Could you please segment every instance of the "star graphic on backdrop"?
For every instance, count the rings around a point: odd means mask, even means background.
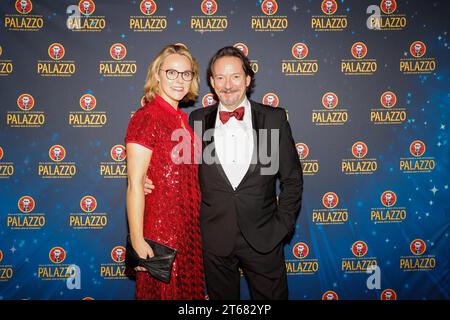
[[[434,185],[432,189],[430,189],[431,193],[432,191],[435,196],[435,194],[438,190]]]
[[[445,125],[443,124],[441,124],[440,129],[443,130],[445,129]]]
[[[10,251],[14,254],[17,249],[13,246],[10,250]]]
[[[292,8],[293,11],[295,12],[299,9],[296,5],[295,3],[294,6]]]

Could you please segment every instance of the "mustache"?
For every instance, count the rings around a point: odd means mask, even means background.
[[[234,89],[230,89],[228,90],[220,90],[220,93],[231,93],[238,92],[238,90]]]

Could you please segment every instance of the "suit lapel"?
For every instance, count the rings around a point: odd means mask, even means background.
[[[205,132],[208,130],[213,130],[212,133],[210,141],[205,141],[205,147],[214,142],[214,133],[216,121],[218,110],[218,104],[215,105],[208,108],[213,108],[205,117]],[[214,147],[212,156],[215,160],[215,165],[214,165],[217,169],[218,172],[227,185],[231,190],[234,190],[223,168],[217,155],[215,147]]]
[[[253,135],[253,151],[251,163],[247,172],[239,184],[236,190],[237,190],[243,185],[245,181],[255,170],[259,162],[258,156],[259,136],[259,129],[264,129],[265,115],[259,111],[256,103],[250,100],[252,117]]]
[[[260,107],[254,102],[250,100],[251,108],[252,119],[253,133],[254,134],[253,139],[253,151],[251,163],[248,170],[245,175],[236,189],[237,190],[241,187],[247,178],[254,172],[257,167],[259,162],[258,155],[259,138],[258,134],[259,130],[264,128],[265,120],[265,115],[257,109]],[[204,127],[206,133],[207,130],[214,130],[218,111],[218,104],[208,107],[213,109],[205,117],[205,123]],[[213,155],[216,159],[216,167],[220,175],[224,180],[227,184],[230,189],[234,190],[217,156],[215,149],[214,148]],[[210,141],[205,141],[205,147],[214,141],[214,131]]]

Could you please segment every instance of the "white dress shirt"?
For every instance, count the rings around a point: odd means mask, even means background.
[[[220,110],[229,112],[234,110],[229,110],[219,103],[215,126],[214,138],[216,153],[224,171],[233,188],[236,189],[244,177],[248,170],[251,162],[254,147],[253,142],[253,131],[252,122],[250,101],[246,98],[238,107],[244,106],[245,110],[244,115],[242,120],[238,120],[232,116],[224,125],[220,119],[219,114]]]

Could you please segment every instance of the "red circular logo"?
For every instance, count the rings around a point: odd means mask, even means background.
[[[421,255],[425,253],[426,249],[426,243],[421,239],[416,239],[411,242],[410,247],[411,252],[415,255]]]
[[[321,5],[322,12],[328,15],[330,15],[334,14],[337,10],[337,4],[335,0],[324,0]]]
[[[385,289],[381,294],[381,300],[397,300],[397,295],[395,291],[391,289]]]
[[[217,12],[218,6],[216,1],[214,0],[203,0],[201,4],[201,8],[202,12],[206,15],[213,15]]]
[[[66,256],[66,251],[61,247],[54,247],[50,250],[49,255],[49,257],[52,262],[55,263],[59,264],[63,262],[65,260]]]
[[[264,0],[261,5],[261,8],[264,14],[268,15],[272,15],[276,13],[278,9],[278,5],[276,1],[274,0]]]
[[[93,196],[87,195],[88,196],[84,196],[80,201],[80,206],[83,211],[89,213],[94,212],[97,206],[97,202],[95,198]]]
[[[1,262],[3,258],[3,253],[1,249],[0,251],[0,262]]]
[[[380,6],[383,13],[388,15],[394,13],[397,7],[397,4],[395,0],[382,0]]]
[[[361,59],[365,57],[367,53],[367,46],[362,42],[357,42],[353,44],[351,48],[351,52],[354,58],[359,59]]]
[[[31,12],[32,8],[32,2],[29,0],[17,0],[15,3],[15,8],[19,13],[23,14],[27,14]]]
[[[95,10],[95,3],[91,0],[81,0],[78,6],[80,11],[83,15],[88,16],[92,14]]]
[[[389,207],[391,207],[396,204],[397,198],[396,194],[392,191],[388,190],[388,191],[383,192],[381,196],[381,201],[384,206]]]
[[[65,53],[65,49],[62,44],[58,43],[53,43],[49,46],[48,51],[48,53],[51,59],[56,60],[60,60],[64,57]]]
[[[58,162],[62,161],[65,157],[66,155],[66,151],[64,147],[60,145],[53,145],[49,150],[49,156],[53,161]]]
[[[394,107],[397,101],[397,98],[395,94],[391,91],[387,91],[383,93],[380,98],[380,101],[383,107],[388,109]]]
[[[352,147],[352,153],[354,157],[359,158],[363,158],[367,155],[368,151],[368,147],[367,146],[364,142],[360,141],[356,142],[355,142]]]
[[[338,297],[337,293],[333,291],[329,290],[330,291],[326,291],[322,296],[322,300],[339,300]]]
[[[322,203],[326,208],[331,209],[335,208],[338,204],[339,203],[339,199],[336,193],[332,192],[328,192],[324,194],[322,198]]]
[[[331,110],[335,108],[337,108],[336,107],[338,103],[338,98],[336,94],[332,92],[328,92],[324,94],[322,98],[322,105],[327,109]]]
[[[2,148],[1,146],[0,149],[0,160],[2,160],[4,153],[3,149]]]
[[[142,0],[140,4],[140,11],[145,15],[152,15],[156,12],[157,6],[155,1],[151,0]]]
[[[116,161],[124,161],[126,158],[126,148],[122,145],[115,145],[111,148],[110,152],[111,158]]]
[[[409,150],[411,154],[415,157],[421,157],[425,153],[426,149],[425,143],[420,140],[414,140],[410,145]]]
[[[25,93],[20,95],[17,100],[17,104],[20,110],[26,111],[30,110],[34,107],[35,103],[34,97],[29,94]]]
[[[307,144],[303,143],[297,143],[296,145],[296,149],[300,160],[303,160],[307,158],[309,154],[309,148]]]
[[[424,56],[426,52],[426,46],[424,42],[420,41],[414,41],[410,46],[410,52],[413,57],[419,58]]]
[[[306,44],[299,42],[297,43],[296,43],[292,46],[291,51],[292,54],[295,58],[300,60],[306,58],[309,52],[308,46]]]
[[[32,197],[28,196],[22,196],[18,201],[18,209],[24,213],[28,213],[34,210],[35,206],[35,201]]]
[[[110,54],[113,59],[118,61],[124,59],[127,53],[127,49],[126,48],[123,44],[119,43],[114,43],[110,48]]]
[[[367,244],[363,241],[356,241],[352,246],[352,253],[357,257],[362,257],[367,254],[368,248]]]
[[[96,99],[93,95],[89,94],[85,94],[83,95],[82,95],[79,102],[82,109],[86,111],[90,111],[93,110],[96,106]]]
[[[272,92],[268,92],[270,93],[265,94],[262,100],[262,103],[271,107],[277,107],[279,104],[279,100],[278,96],[274,93]]]
[[[218,102],[214,94],[210,93],[207,93],[209,94],[204,95],[202,99],[202,103],[203,107],[206,107],[211,106],[217,103]]]
[[[307,244],[303,242],[300,242],[295,244],[292,250],[294,256],[298,259],[303,259],[307,257],[309,253],[309,248]]]
[[[125,256],[126,250],[123,246],[117,246],[113,248],[111,252],[111,257],[114,262],[119,263],[123,262],[125,260]]]
[[[249,52],[248,47],[243,43],[237,43],[232,46],[238,49],[247,57]]]

